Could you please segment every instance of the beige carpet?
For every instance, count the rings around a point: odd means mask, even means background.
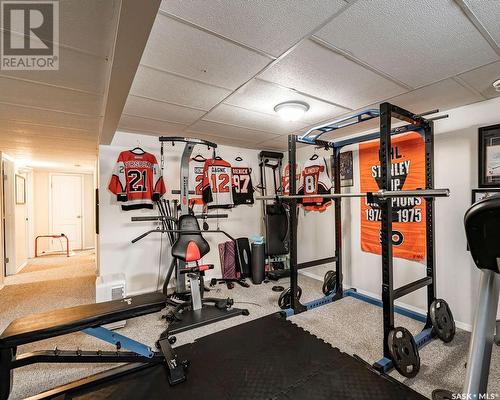
[[[322,339],[350,354],[357,354],[371,363],[381,357],[382,320],[380,308],[351,298],[347,298],[338,302],[292,317],[292,321]],[[93,276],[88,276],[54,281],[9,286],[0,291],[0,329],[4,328],[12,319],[35,312],[90,302],[95,298]],[[418,376],[411,380],[403,378],[394,371],[390,374],[428,397],[435,387],[460,390],[465,373],[465,363],[469,337],[468,333],[458,330],[455,341],[445,346],[437,340],[421,350],[422,367]],[[243,288],[237,286],[229,292],[224,285],[219,285],[208,295],[216,297],[231,296],[235,301],[235,307],[248,308],[251,313],[248,317],[241,316],[180,334],[176,346],[191,342],[195,339],[252,319],[278,311],[277,302],[279,294],[270,290],[274,283],[269,283]],[[20,368],[14,372],[14,388],[10,399],[20,399],[91,374],[113,366],[109,365],[45,365],[41,364]],[[110,346],[80,332],[20,347],[20,353],[37,349],[73,349],[77,348],[110,350]],[[165,323],[161,318],[161,312],[130,320],[119,332],[152,346],[165,327]],[[500,347],[495,347],[493,356],[490,381],[490,392],[500,393]],[[321,282],[302,276],[300,282],[304,292],[302,300],[305,302],[320,296]],[[419,323],[404,317],[397,317],[396,322],[416,333],[422,327]],[[283,280],[278,283],[286,287],[288,282]]]

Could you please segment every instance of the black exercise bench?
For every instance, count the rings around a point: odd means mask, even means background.
[[[179,383],[185,380],[184,369],[187,363],[178,363],[176,356],[171,347],[168,338],[160,339],[157,344],[160,351],[154,351],[148,346],[115,332],[102,327],[107,324],[158,312],[165,308],[167,304],[167,299],[163,293],[155,292],[112,301],[66,308],[27,316],[13,321],[0,336],[0,400],[7,400],[11,390],[13,369],[36,363],[91,363],[95,362],[118,363],[163,363],[167,365],[169,370],[169,383],[174,384]],[[17,355],[17,346],[79,331],[91,335],[116,346],[117,351],[108,351],[56,350],[43,350]],[[125,348],[129,351],[120,351]]]

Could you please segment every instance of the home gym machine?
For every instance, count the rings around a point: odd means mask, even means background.
[[[248,311],[232,307],[233,299],[204,298],[205,287],[203,278],[206,270],[213,269],[214,265],[199,266],[198,261],[209,252],[210,247],[200,233],[221,233],[235,243],[234,238],[224,231],[219,229],[213,230],[205,229],[201,232],[197,219],[220,218],[227,218],[228,214],[218,214],[212,215],[205,213],[195,215],[190,207],[189,176],[189,162],[195,145],[204,145],[215,151],[217,144],[205,140],[179,137],[162,137],[158,138],[161,144],[161,167],[163,172],[164,162],[164,143],[185,143],[180,166],[180,190],[171,192],[175,195],[180,194],[180,205],[174,200],[174,210],[170,209],[168,200],[161,199],[157,203],[159,216],[132,217],[131,222],[160,222],[161,228],[149,230],[131,241],[135,243],[153,233],[167,233],[172,247],[172,260],[163,285],[163,292],[168,298],[168,303],[174,306],[174,310],[168,313],[166,318],[169,323],[168,328],[162,336],[175,334],[239,315],[248,315]],[[181,241],[190,241],[199,249],[194,256],[188,257],[174,248]],[[168,296],[168,285],[175,268],[176,272],[176,287],[173,296],[185,300],[177,302],[172,300],[172,296]],[[190,284],[189,292],[186,291],[186,281],[185,277],[189,278]],[[186,262],[195,262],[196,266],[190,267],[186,266]]]
[[[289,210],[288,205],[274,197],[273,201],[270,205],[267,200],[262,203],[262,209],[264,218],[265,236],[265,248],[266,264],[271,267],[267,274],[268,278],[272,280],[278,280],[289,276],[289,237],[290,231]],[[282,179],[283,153],[267,151],[262,151],[259,153],[260,183],[259,187],[263,196],[269,196],[272,192],[274,195],[283,194]],[[272,173],[272,191],[269,191],[268,180],[268,171]]]
[[[464,221],[468,246],[477,268],[481,269],[481,280],[479,292],[479,299],[476,311],[469,351],[466,376],[462,393],[456,394],[446,390],[434,390],[432,399],[439,400],[458,398],[484,399],[491,398],[487,392],[492,349],[495,338],[495,323],[497,312],[500,287],[500,250],[498,246],[498,239],[500,235],[500,195],[495,195],[481,200],[473,204],[465,214]],[[497,331],[497,340],[500,333],[500,321],[496,321]]]
[[[383,320],[384,330],[383,351],[384,357],[373,365],[379,372],[388,372],[393,366],[405,377],[415,377],[419,370],[421,362],[417,351],[436,336],[445,342],[451,341],[455,333],[455,325],[450,309],[444,300],[436,298],[436,284],[434,245],[434,198],[449,196],[449,189],[433,189],[433,120],[447,117],[443,116],[425,120],[424,115],[436,113],[438,109],[418,115],[388,103],[382,103],[379,109],[371,109],[312,128],[300,136],[290,135],[288,140],[290,171],[290,195],[277,197],[290,204],[291,233],[290,238],[290,287],[287,292],[290,308],[284,311],[289,316],[339,300],[345,296],[351,296],[383,308]],[[297,194],[295,170],[292,166],[296,165],[296,146],[298,142],[331,150],[334,160],[334,194],[322,195],[323,198],[332,198],[335,204],[335,272],[330,275],[335,277],[334,290],[317,300],[302,304],[299,299],[301,291],[298,285],[298,269],[303,266],[297,263],[297,199],[304,197]],[[342,249],[341,198],[356,197],[367,198],[368,203],[377,203],[381,209],[382,287],[382,301],[359,293],[354,289],[343,290],[342,277]],[[398,288],[393,288],[392,223],[392,199],[398,197],[421,197],[425,199],[426,219],[426,277]],[[341,193],[340,180],[340,155],[342,147],[379,138],[380,144],[379,154],[381,173],[378,192],[368,193]],[[391,191],[391,136],[411,131],[419,132],[425,143],[425,189],[395,191]],[[321,136],[325,133],[364,122],[374,118],[380,118],[380,132],[373,133],[338,141],[321,140]],[[394,301],[421,288],[427,288],[427,315],[422,315],[395,305]],[[409,331],[402,327],[394,327],[394,312],[419,320],[425,324],[423,330],[414,338]],[[392,117],[407,122],[407,126],[391,129]],[[303,264],[308,266],[323,264],[325,260],[318,260]]]

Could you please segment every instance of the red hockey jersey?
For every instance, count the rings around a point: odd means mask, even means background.
[[[322,194],[328,194],[331,192],[332,184],[329,176],[325,159],[321,157],[311,159],[307,160],[301,174],[302,179],[298,194],[301,195],[311,195],[311,197],[306,197],[302,199],[302,204],[305,210],[312,211],[324,211],[331,203],[331,199],[321,197]]]
[[[233,187],[232,169],[230,164],[220,158],[213,158],[215,159],[210,159],[205,162],[202,189],[203,202],[208,205],[208,208],[230,208],[234,206],[232,185]]]
[[[111,180],[108,186],[109,190],[117,196],[117,200],[123,202],[122,207],[123,210],[130,210],[144,208],[153,209],[153,202],[159,199],[166,191],[164,181],[158,164],[154,155],[146,152],[139,154],[132,151],[124,151],[119,154],[118,159],[114,167]]]
[[[199,160],[196,158],[192,158],[189,162],[189,183],[188,187],[190,192],[194,192],[194,194],[189,194],[189,200],[190,206],[199,205],[204,205],[202,194],[203,181],[205,160]]]

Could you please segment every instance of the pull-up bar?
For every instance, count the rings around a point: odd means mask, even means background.
[[[429,189],[421,190],[416,190],[392,191],[381,190],[374,192],[346,193],[303,195],[288,195],[266,196],[259,196],[255,198],[258,200],[287,199],[296,199],[321,197],[327,199],[360,197],[375,198],[383,200],[389,198],[412,197],[425,197],[429,198],[442,197],[449,197],[450,193],[449,189]]]
[[[217,144],[212,142],[201,139],[193,138],[176,137],[172,136],[173,137],[166,136],[162,136],[158,138],[160,142],[184,142],[182,143],[205,145],[209,147],[216,148],[217,148]]]

